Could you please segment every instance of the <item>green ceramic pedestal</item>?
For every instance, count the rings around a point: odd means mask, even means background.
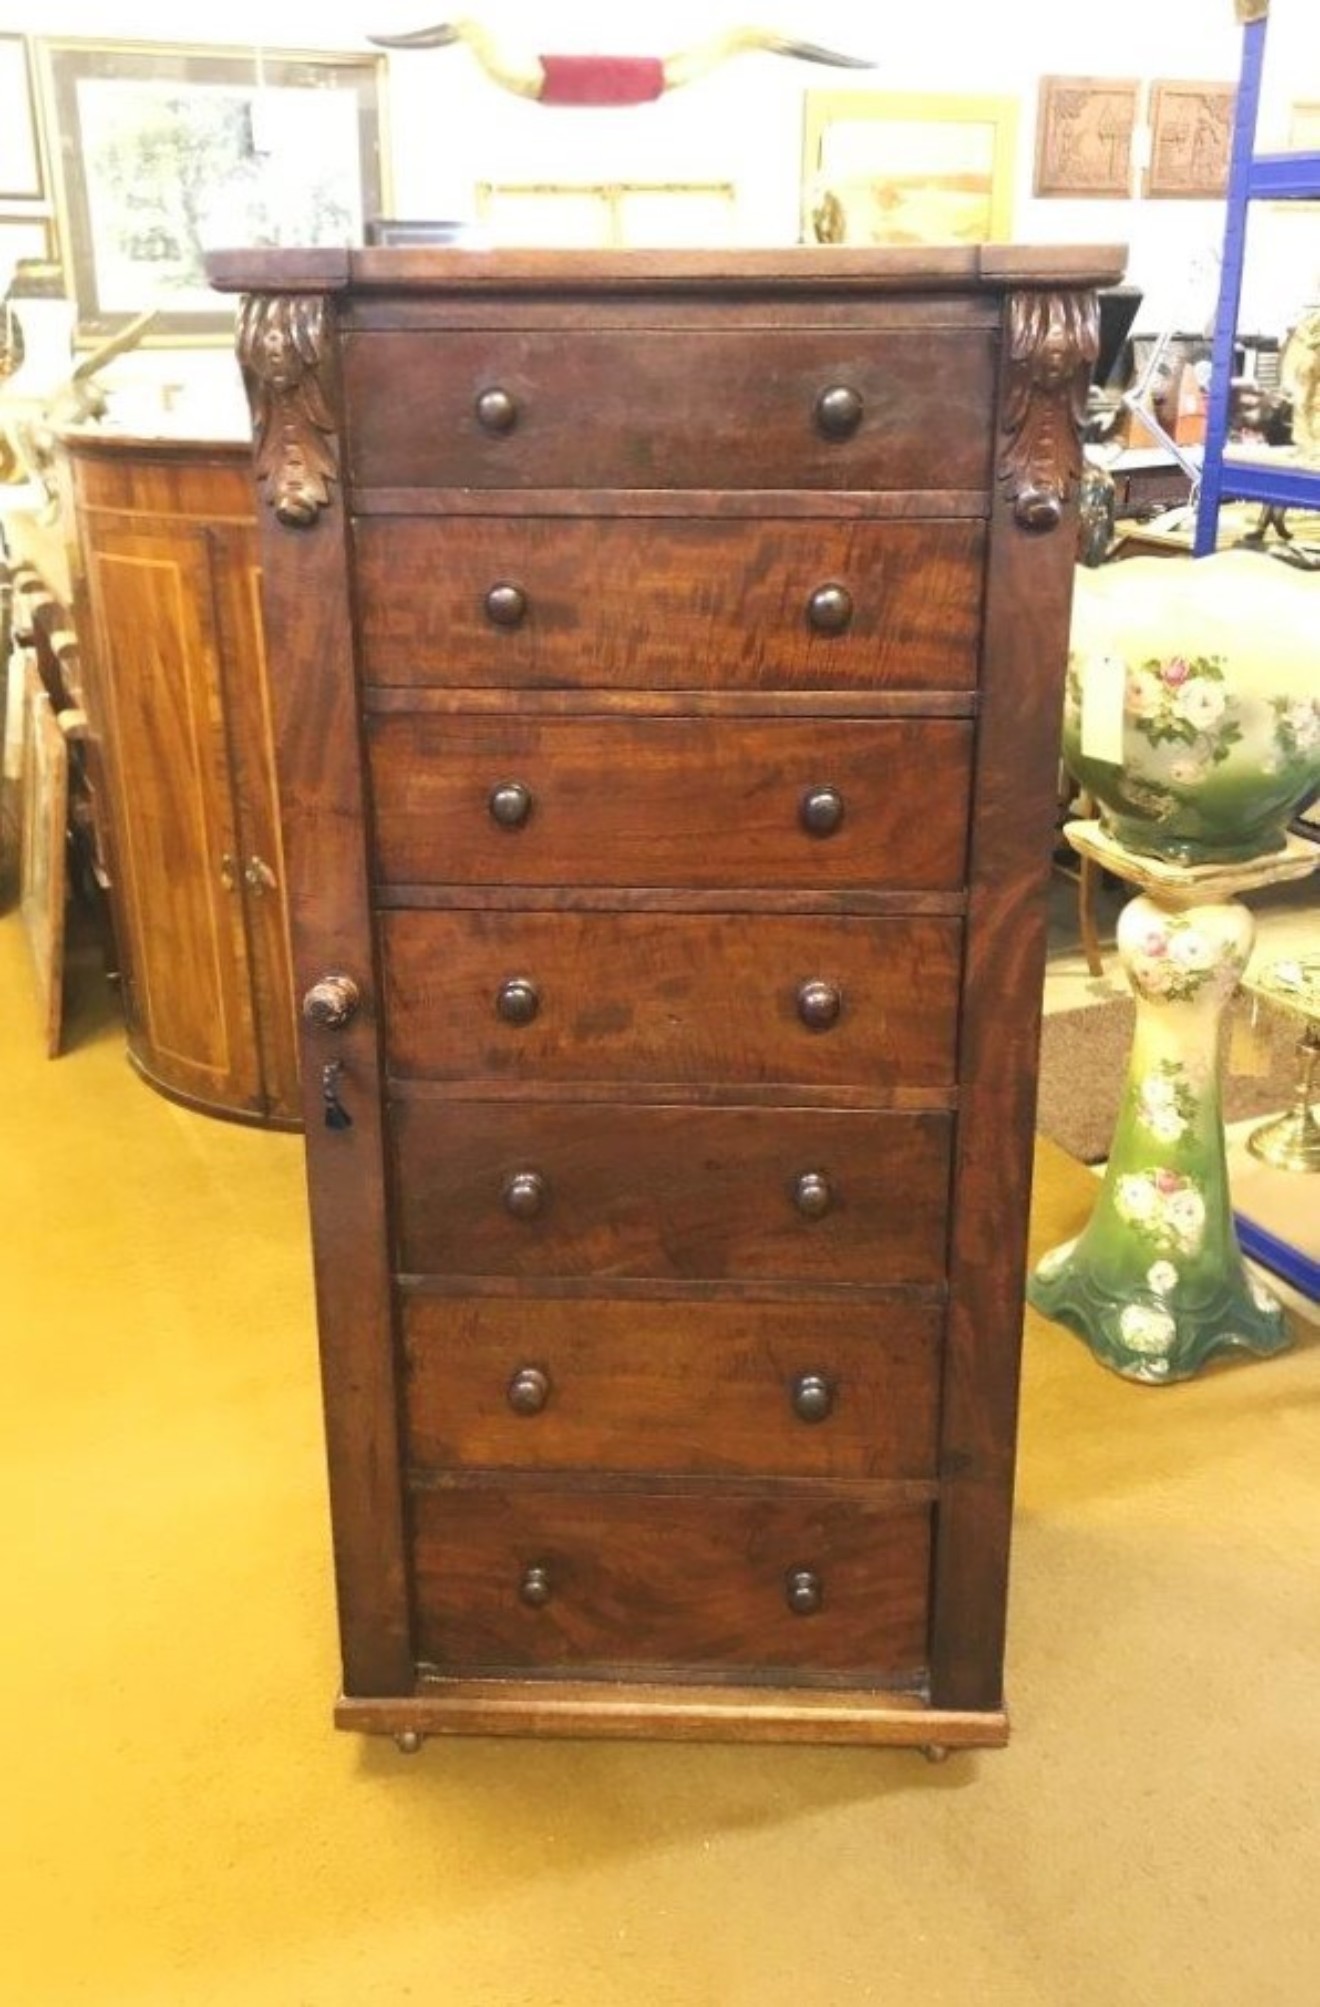
[[[1282,1308],[1272,1292],[1247,1275],[1234,1230],[1227,1173],[1220,1092],[1224,1011],[1246,967],[1255,931],[1252,915],[1231,893],[1309,869],[1311,860],[1270,859],[1226,873],[1156,864],[1128,853],[1091,823],[1069,829],[1076,847],[1147,888],[1124,909],[1117,932],[1120,957],[1136,999],[1136,1023],[1131,1057],[1108,1167],[1093,1216],[1081,1236],[1045,1255],[1028,1283],[1028,1297],[1037,1310],[1077,1332],[1103,1364],[1131,1379],[1156,1385],[1189,1378],[1213,1355],[1231,1349],[1268,1357],[1288,1344]]]

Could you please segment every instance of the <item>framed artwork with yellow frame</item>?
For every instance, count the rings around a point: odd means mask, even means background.
[[[808,242],[866,245],[970,244],[1011,238],[1018,117],[1017,100],[1009,97],[809,90],[805,95],[802,237]]]

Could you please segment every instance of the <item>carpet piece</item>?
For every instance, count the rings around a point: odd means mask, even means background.
[[[1046,1015],[1042,1033],[1037,1130],[1082,1163],[1099,1163],[1107,1157],[1117,1117],[1132,1036],[1136,1008],[1131,998],[1124,997],[1080,1009]],[[1231,1007],[1224,1086],[1224,1119],[1230,1123],[1278,1112],[1290,1103],[1296,1075],[1294,1057],[1296,1033],[1282,1017],[1261,1015],[1254,1027],[1250,1025],[1250,1001],[1239,997]],[[1255,1070],[1243,1071],[1248,1047]]]

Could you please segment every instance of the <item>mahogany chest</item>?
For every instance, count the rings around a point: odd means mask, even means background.
[[[976,251],[611,254],[393,251],[218,254],[212,278],[243,294],[238,345],[250,393],[304,1089],[343,1669],[339,1722],[416,1742],[429,1732],[697,1735],[955,1745],[1004,1739],[1001,1675],[1038,1018],[1082,408],[1097,339],[1093,286],[1119,276],[1117,252]]]

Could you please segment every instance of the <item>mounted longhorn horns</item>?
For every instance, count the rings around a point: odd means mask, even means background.
[[[516,56],[478,21],[462,19],[403,34],[370,36],[374,46],[403,51],[466,45],[487,75],[504,90],[540,103],[615,106],[654,101],[667,91],[699,79],[733,57],[745,53],[769,53],[839,68],[864,69],[875,67],[868,59],[847,55],[754,26],[736,28],[666,57],[573,55]]]

